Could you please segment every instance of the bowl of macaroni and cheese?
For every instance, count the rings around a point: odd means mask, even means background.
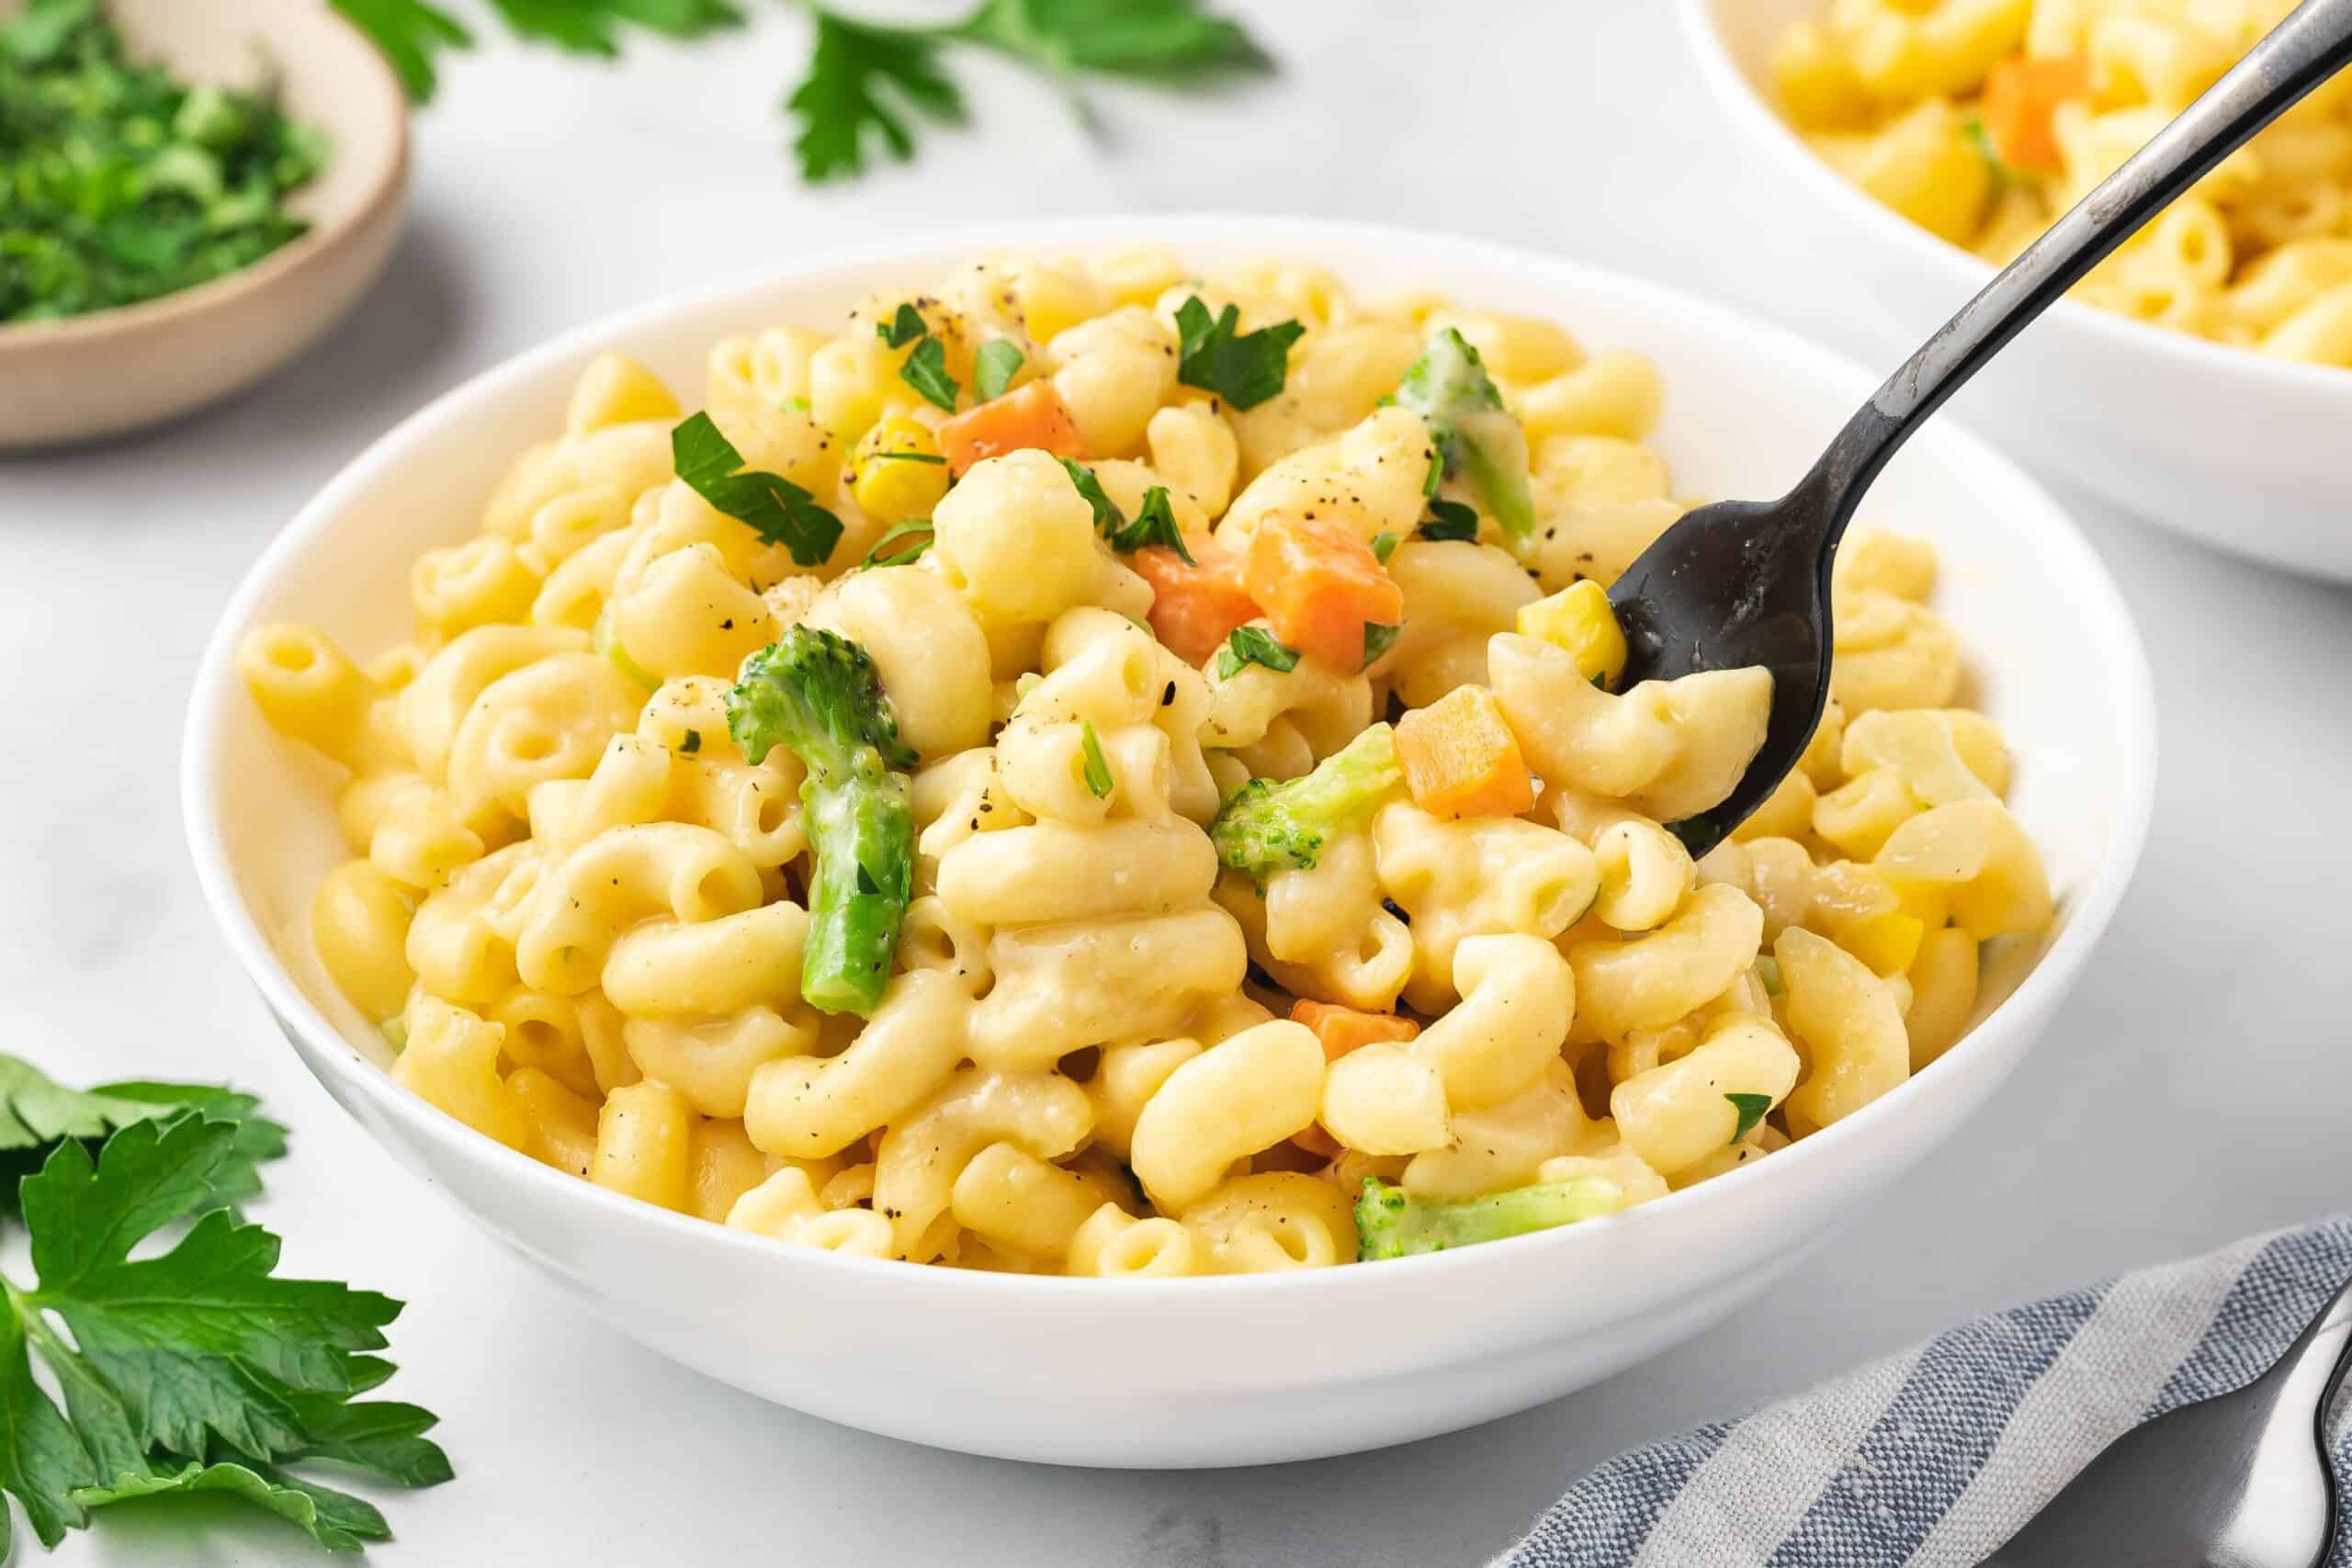
[[[1835,281],[1850,308],[1855,348],[1890,361],[1908,353],[2047,226],[2181,110],[2290,9],[2293,0],[2226,0],[2202,6],[2152,7],[2124,0],[1681,0],[1681,17],[1702,76],[1787,232],[1802,236],[1808,276]],[[2042,317],[1955,400],[1954,411],[2029,458],[2155,521],[2233,552],[2315,575],[2352,580],[2352,475],[2336,450],[2352,400],[2352,77],[2324,85],[2176,202]]]
[[[1233,1465],[1341,1452],[1464,1427],[1577,1388],[1702,1328],[1781,1274],[1831,1219],[1928,1150],[1987,1096],[2050,1017],[2115,907],[2145,831],[2154,761],[2147,669],[2117,591],[2063,513],[1974,437],[1931,429],[1890,468],[1838,566],[1835,701],[1804,763],[1736,837],[1694,856],[1679,824],[1724,797],[1761,742],[1770,675],[1736,670],[1629,687],[1605,585],[1697,495],[1775,493],[1869,390],[1868,377],[1781,333],[1633,279],[1444,237],[1340,225],[1212,218],[1035,225],[805,260],[595,324],[461,387],[377,443],[297,517],[237,593],[199,674],[185,770],[191,839],[221,922],[300,1055],[362,1126],[522,1256],[645,1344],[767,1398],[877,1432],[1003,1457],[1102,1465]]]

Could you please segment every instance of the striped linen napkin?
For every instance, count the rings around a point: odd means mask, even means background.
[[[1579,1480],[1493,1568],[1969,1568],[2001,1545],[2108,1444],[2137,1423],[2177,1406],[2241,1388],[2270,1366],[2352,1273],[2352,1214],[2260,1237],[1985,1317],[1773,1405],[1618,1456]],[[2352,1488],[2348,1488],[2331,1568],[2352,1567]],[[2352,1440],[2337,1437],[2337,1473],[2352,1476]]]

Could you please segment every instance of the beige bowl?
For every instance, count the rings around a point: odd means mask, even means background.
[[[406,101],[397,79],[368,38],[319,0],[107,0],[107,10],[138,57],[164,60],[182,78],[249,87],[275,76],[288,114],[326,133],[331,160],[319,176],[289,198],[288,208],[312,224],[309,233],[229,276],[157,299],[54,321],[0,326],[0,450],[114,435],[186,412],[249,385],[309,345],[347,311],[386,263],[403,215],[407,164]],[[16,0],[0,0],[0,14],[17,9]]]

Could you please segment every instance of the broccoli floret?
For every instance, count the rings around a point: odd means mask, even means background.
[[[746,758],[757,763],[781,744],[799,757],[808,772],[801,791],[815,862],[801,981],[802,997],[820,1010],[870,1016],[881,998],[911,891],[914,839],[910,777],[916,755],[899,737],[897,722],[871,658],[857,642],[806,626],[793,626],[777,641],[747,660],[727,704],[729,731]]]
[[[1420,414],[1430,428],[1448,476],[1465,476],[1476,490],[1487,513],[1495,517],[1512,553],[1525,559],[1535,544],[1535,522],[1530,484],[1528,446],[1521,425],[1508,411],[1475,349],[1453,328],[1431,336],[1421,357],[1407,371],[1395,394],[1396,404]]]
[[[1584,1176],[1564,1181],[1529,1185],[1460,1203],[1414,1200],[1396,1186],[1367,1176],[1354,1208],[1363,1258],[1369,1261],[1444,1250],[1560,1226],[1616,1212],[1624,1206],[1623,1189],[1602,1177]]]
[[[1402,778],[1391,727],[1384,722],[1368,728],[1345,748],[1329,757],[1306,776],[1283,782],[1253,778],[1226,800],[1210,829],[1221,863],[1248,873],[1261,885],[1277,871],[1312,868],[1323,843],[1358,825]]]

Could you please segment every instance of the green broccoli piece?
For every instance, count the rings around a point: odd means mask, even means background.
[[[1312,868],[1323,843],[1356,827],[1402,778],[1391,727],[1384,722],[1371,727],[1306,775],[1283,783],[1254,777],[1226,800],[1209,831],[1222,864],[1248,873],[1261,885],[1277,871]]]
[[[1447,476],[1466,476],[1498,525],[1512,553],[1524,560],[1532,553],[1536,538],[1527,443],[1520,422],[1505,409],[1499,393],[1473,346],[1450,327],[1431,337],[1421,357],[1407,371],[1395,394],[1396,404],[1420,414],[1430,429]]]
[[[1411,1198],[1396,1185],[1367,1176],[1354,1208],[1363,1260],[1371,1261],[1433,1252],[1549,1229],[1616,1212],[1624,1207],[1623,1189],[1601,1177],[1583,1176],[1564,1181],[1534,1184],[1462,1202],[1430,1201]]]
[[[729,732],[747,758],[757,763],[779,744],[796,753],[808,772],[801,792],[816,864],[800,984],[804,998],[821,1010],[870,1017],[881,998],[911,891],[914,840],[910,776],[916,753],[899,738],[897,722],[870,656],[858,643],[816,628],[794,625],[776,642],[748,660],[727,702]]]

